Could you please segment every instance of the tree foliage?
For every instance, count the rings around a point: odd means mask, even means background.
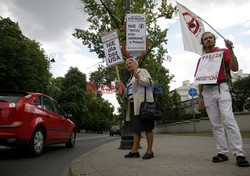
[[[12,89],[30,91],[44,92],[45,94],[47,91],[47,87],[50,75],[48,69],[48,62],[45,57],[44,51],[41,48],[39,43],[24,36],[21,31],[18,24],[12,21],[8,18],[4,18],[0,17],[0,85],[2,89]]]
[[[77,126],[78,131],[81,129],[86,129],[87,133],[89,131],[102,132],[108,130],[114,121],[113,116],[114,107],[107,101],[97,94],[90,94],[86,90],[87,88],[86,75],[79,71],[78,68],[72,68],[72,66],[66,74],[64,78],[57,78],[52,80],[50,87],[51,93],[55,93],[56,98],[59,92],[58,100],[63,108],[67,113],[72,115],[71,119]]]
[[[232,94],[233,106],[234,111],[237,112],[243,111],[243,109],[245,109],[250,110],[250,89],[249,91],[250,83],[250,76],[243,78],[236,81],[233,84]]]
[[[161,96],[157,97],[163,111],[166,111],[173,106],[172,96],[169,95],[169,84],[174,75],[169,75],[169,70],[162,66],[163,61],[167,59],[167,51],[166,47],[167,41],[167,28],[163,29],[159,26],[159,20],[167,20],[172,18],[177,9],[177,7],[166,1],[168,0],[160,0],[161,4],[157,4],[156,1],[150,0],[147,1],[143,0],[138,0],[134,1],[131,1],[130,9],[131,13],[142,13],[146,14],[147,36],[148,49],[146,55],[139,62],[140,67],[147,68],[153,79],[155,84],[160,84],[162,88]],[[84,12],[88,15],[87,20],[89,23],[89,27],[87,30],[77,29],[73,35],[77,38],[82,40],[83,45],[88,46],[90,52],[95,52],[100,59],[104,60],[105,57],[101,40],[101,34],[111,31],[115,29],[117,30],[119,38],[121,44],[123,44],[126,38],[125,21],[127,10],[125,7],[126,1],[122,0],[102,0],[98,1],[92,0],[81,0],[84,4]],[[115,69],[100,66],[97,71],[92,73],[91,76],[92,81],[104,84],[109,84],[116,79]],[[124,65],[119,65],[120,76],[123,83],[126,83],[129,76]],[[125,105],[126,104],[122,95],[116,95],[120,106],[119,110],[121,115],[124,115]],[[168,117],[168,113],[166,113],[163,119]]]
[[[125,5],[126,1],[122,0],[101,0],[99,5],[96,0],[81,0],[84,4],[84,11],[88,16],[87,20],[90,25],[87,30],[77,29],[73,35],[77,38],[82,40],[83,45],[87,45],[91,52],[95,52],[98,56],[100,58],[104,59],[104,53],[103,49],[100,35],[107,32],[117,29],[119,38],[122,44],[126,37],[125,24],[126,12]],[[146,14],[147,36],[147,40],[149,48],[147,53],[155,54],[153,59],[157,59],[157,61],[161,62],[165,59],[165,55],[168,51],[162,45],[167,43],[166,34],[167,36],[167,29],[161,29],[157,22],[160,19],[171,19],[173,15],[177,10],[171,3],[167,3],[167,0],[162,0],[160,6],[154,1],[150,0],[148,1],[140,0],[132,1],[131,6],[131,13],[142,13]]]
[[[85,123],[85,128],[87,132],[89,130],[99,132],[107,131],[111,126],[111,125],[115,123],[114,120],[115,120],[113,115],[114,109],[114,107],[108,101],[103,99],[102,97],[97,94],[88,94],[86,95],[88,111],[86,114]]]
[[[80,130],[84,125],[85,112],[87,111],[86,100],[85,96],[86,88],[86,75],[81,72],[76,68],[71,67],[67,73],[62,81],[61,93],[60,93],[59,97],[59,101],[62,107],[67,113],[72,115],[72,119],[76,125],[78,130]]]
[[[177,121],[178,121],[182,118],[183,112],[183,110],[180,103],[181,100],[180,96],[176,90],[175,90],[170,93],[171,94],[165,95],[164,100],[163,98],[162,100],[163,96],[159,97],[162,99],[160,99],[162,103],[161,106],[163,110],[163,117],[161,122],[159,122],[163,124],[167,123],[171,123]],[[165,100],[166,96],[168,101]]]
[[[63,87],[62,83],[64,79],[64,77],[58,77],[56,78],[50,78],[49,84],[48,87],[48,95],[52,97],[56,100],[58,101],[60,94],[61,96],[61,91]]]

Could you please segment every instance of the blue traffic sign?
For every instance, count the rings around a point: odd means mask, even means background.
[[[191,88],[188,90],[188,94],[193,97],[194,96],[196,96],[198,94],[196,89],[195,88]]]

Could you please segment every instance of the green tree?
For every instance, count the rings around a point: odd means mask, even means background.
[[[181,107],[181,100],[180,96],[176,90],[174,90],[169,93],[171,94],[166,95],[162,101],[161,99],[162,103],[161,106],[163,110],[163,114],[162,119],[160,122],[161,124],[170,123],[181,120],[181,119],[183,112],[182,108]],[[165,97],[169,97],[167,99],[168,101],[165,100]],[[159,98],[163,98],[163,95],[162,97]]]
[[[163,19],[167,20],[172,18],[178,7],[172,5],[171,3],[167,3],[167,0],[160,0],[161,4],[159,6],[156,1],[150,0],[147,1],[143,0],[138,0],[136,1],[131,1],[131,7],[130,9],[131,13],[142,13],[146,14],[147,36],[148,50],[144,58],[140,60],[140,67],[146,68],[148,70],[156,84],[161,84],[162,88],[161,96],[157,97],[161,105],[164,112],[170,109],[171,103],[169,103],[170,98],[169,93],[169,84],[174,75],[169,75],[169,70],[162,66],[163,61],[167,59],[167,50],[165,47],[167,43],[167,38],[166,38],[168,29],[161,29],[159,25],[158,26],[159,19]],[[85,6],[83,11],[88,15],[87,20],[90,25],[87,30],[77,29],[73,35],[77,38],[82,40],[83,45],[88,46],[90,52],[95,52],[102,61],[105,58],[100,35],[107,32],[117,29],[120,42],[122,45],[126,37],[125,24],[126,12],[125,5],[126,1],[122,0],[100,0],[100,5],[94,0],[82,0]],[[97,82],[100,82],[107,85],[108,84],[115,80],[116,74],[113,68],[100,67],[97,71],[91,74],[92,79]],[[124,65],[119,65],[120,75],[122,82],[125,83],[128,78],[128,74]],[[117,98],[121,106],[119,110],[120,114],[124,115],[125,107],[125,101],[121,94]]]
[[[62,81],[62,85],[61,92],[59,96],[59,100],[60,104],[62,107],[67,113],[72,115],[71,121],[72,120],[76,124],[78,132],[81,128],[83,128],[84,124],[85,112],[87,112],[86,100],[85,96],[86,88],[86,75],[79,71],[78,68],[72,68],[72,66],[66,74],[65,77]]]
[[[62,83],[64,79],[64,77],[60,77],[54,78],[51,77],[49,82],[48,89],[48,95],[52,97],[56,100],[58,101],[59,97],[61,93],[62,88],[62,86],[63,88]]]
[[[48,69],[48,62],[45,58],[44,50],[41,48],[39,43],[24,36],[17,23],[13,22],[8,18],[4,18],[0,17],[0,85],[2,89],[10,89],[30,91],[47,92],[47,87],[50,76]]]
[[[85,127],[86,131],[90,130],[93,131],[98,132],[96,133],[107,131],[115,121],[113,114],[114,110],[114,108],[111,103],[110,103],[106,100],[105,100],[100,96],[97,94],[88,94],[86,95],[88,111],[86,119],[86,123],[84,127]]]
[[[250,89],[249,91],[250,83],[250,76],[243,78],[238,80],[233,83],[232,95],[233,107],[234,111],[237,112],[243,111],[244,107],[245,109],[249,109],[250,103],[249,105]]]

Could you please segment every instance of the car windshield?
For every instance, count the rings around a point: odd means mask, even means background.
[[[119,127],[118,126],[114,126],[110,129],[115,130],[119,129]]]

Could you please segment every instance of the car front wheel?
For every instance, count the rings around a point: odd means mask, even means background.
[[[34,134],[33,134],[29,144],[29,153],[33,156],[37,156],[41,155],[42,151],[43,151],[45,138],[44,132],[41,128],[37,128],[34,132]]]
[[[65,147],[72,148],[73,148],[75,144],[76,136],[76,135],[75,131],[72,131],[69,141],[65,144],[67,146]]]

